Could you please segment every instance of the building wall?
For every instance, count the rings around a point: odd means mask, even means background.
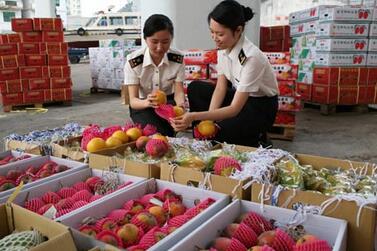
[[[16,2],[16,6],[9,6],[9,9],[6,9],[0,10],[0,33],[7,33],[11,31],[11,23],[9,18],[14,15],[14,17],[19,18],[20,18],[22,14],[21,10],[23,5],[22,0],[14,0],[12,1]]]
[[[81,0],[69,0],[67,1],[68,11],[68,15],[76,16],[80,16],[81,14]]]
[[[56,15],[62,19],[63,25],[65,28],[67,24],[68,7],[67,4],[67,0],[56,0]]]

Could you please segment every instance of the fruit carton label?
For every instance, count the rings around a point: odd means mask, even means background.
[[[207,69],[207,65],[186,65],[185,68],[185,79],[191,80],[198,79],[207,79],[208,77]]]
[[[377,66],[377,53],[375,54],[368,54],[367,59],[367,66]]]
[[[316,31],[316,35],[320,37],[367,37],[369,33],[369,24],[351,24],[345,23],[341,24],[337,23],[321,23]]]
[[[184,63],[188,65],[193,64],[204,64],[217,63],[217,50],[194,50],[192,51],[185,51],[184,54]]]
[[[271,65],[272,64],[289,64],[290,62],[290,53],[288,52],[266,52],[264,53],[268,59]]]
[[[304,23],[291,25],[291,36],[301,36],[305,34],[312,34],[316,32],[319,22],[317,21],[308,21],[310,22]]]
[[[297,77],[298,72],[298,68],[297,65],[281,64],[283,65],[272,65],[272,68],[278,80],[295,80]]]
[[[316,50],[319,51],[325,51],[329,52],[334,51],[344,52],[353,51],[357,51],[364,52],[368,50],[368,39],[318,39],[318,40],[316,44]]]
[[[303,10],[295,12],[290,13],[289,18],[289,23],[292,24],[301,22],[305,22],[311,20],[318,20],[319,18],[319,14],[322,10],[327,8],[331,8],[333,6],[327,5],[322,5],[320,6],[319,6]]]
[[[370,30],[369,37],[377,37],[377,23],[374,23],[370,24]]]
[[[330,8],[321,10],[320,12],[319,19],[321,22],[324,21],[344,21],[363,22],[367,22],[372,20],[373,13],[373,9],[371,8],[357,8],[346,6],[341,6],[343,7]]]
[[[377,52],[377,39],[369,39],[369,43],[368,50],[370,52]]]
[[[366,64],[367,58],[367,54],[346,54],[324,53],[317,53],[315,61],[315,65],[318,66],[365,66]]]
[[[278,110],[281,111],[299,111],[301,106],[301,104],[300,99],[299,99],[295,97],[289,97],[279,96],[278,99],[279,106]]]

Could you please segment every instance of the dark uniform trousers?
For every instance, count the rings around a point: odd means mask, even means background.
[[[157,115],[153,108],[148,108],[140,110],[136,110],[131,108],[131,106],[129,107],[130,111],[130,116],[133,122],[141,124],[143,127],[147,124],[149,124],[154,125],[157,129],[157,131],[163,135],[173,137],[175,136],[175,131],[167,121]],[[174,96],[174,94],[172,94],[167,96],[167,103],[170,104],[175,105]]]
[[[266,133],[273,125],[278,108],[278,100],[277,96],[270,97],[264,96],[266,97],[249,97],[245,105],[237,116],[217,122],[220,127],[219,131],[215,138],[215,140],[228,143],[255,147],[259,147],[261,141],[266,135]],[[215,86],[209,83],[201,81],[192,81],[188,87],[188,98],[191,112],[208,111]],[[228,82],[228,88],[223,102],[221,107],[227,106],[231,104],[235,91],[232,87],[231,82]]]

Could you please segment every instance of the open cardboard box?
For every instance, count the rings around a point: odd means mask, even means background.
[[[93,153],[89,154],[89,166],[90,168],[110,170],[115,167],[123,167],[123,172],[126,174],[140,177],[149,178],[160,178],[160,163],[153,164],[149,164],[118,157],[116,155],[118,154],[123,156],[125,151],[128,147],[135,148],[135,141],[116,148],[106,149]]]
[[[52,151],[54,156],[62,158],[65,158],[77,161],[84,162],[86,161],[86,156],[87,156],[81,149],[73,150],[68,146],[76,142],[80,144],[81,146],[82,135],[78,137],[69,138],[69,139],[65,141],[61,141],[56,143],[52,143]]]
[[[323,215],[340,219],[345,219],[348,223],[348,231],[347,244],[348,250],[358,250],[373,251],[376,225],[376,205],[369,205],[363,208],[360,215],[360,223],[357,227],[357,218],[359,207],[354,201],[347,201],[343,200],[334,202],[324,211]],[[276,202],[276,206],[281,206],[289,201],[287,207],[290,208],[296,203],[302,203],[306,205],[314,205],[319,206],[325,201],[333,197],[331,196],[327,196],[318,192],[286,189],[281,192]],[[342,160],[302,154],[297,154],[296,157],[302,165],[312,165],[314,168],[319,169],[323,167],[339,167],[343,169],[356,168],[362,168],[366,166],[365,163]],[[261,202],[259,195],[264,188],[265,196],[271,196],[271,192],[273,188],[253,183],[251,191],[252,189],[251,201],[256,202]],[[271,204],[271,199],[270,199],[264,201],[265,204]],[[371,173],[372,165],[368,166],[368,172]]]
[[[13,204],[4,204],[0,206],[0,218],[2,219],[0,222],[0,239],[10,234],[15,230],[20,231],[24,231],[34,229],[40,231],[43,235],[48,237],[47,241],[29,250],[34,251],[73,251],[77,250],[74,243],[70,232],[68,228],[56,222],[51,221],[45,218],[27,210],[17,205]]]
[[[37,155],[41,155],[41,153],[39,145],[15,140],[7,140],[5,143],[5,149],[7,150],[11,150],[22,151],[28,153]]]
[[[11,202],[18,205],[23,206],[26,200],[29,199],[29,200],[36,197],[42,197],[46,192],[51,191],[56,192],[63,187],[69,187],[73,186],[76,182],[85,181],[89,177],[96,176],[100,177],[109,172],[87,168],[81,170],[74,173],[69,174],[65,176],[51,180],[41,184],[24,190],[20,192],[17,197]],[[122,174],[116,174],[121,182],[132,181],[133,183],[114,192],[110,194],[106,195],[102,198],[90,203],[80,209],[86,207],[90,207],[94,205],[104,198],[112,195],[118,193],[122,192],[139,183],[146,180],[139,177],[130,176]],[[69,216],[73,211],[54,220],[59,221]],[[5,203],[7,200],[7,198],[0,198],[0,203]]]
[[[25,159],[14,162],[10,162],[10,163],[4,165],[0,165],[0,168],[2,168],[6,167],[11,164],[16,163],[22,163],[27,160],[31,160],[29,159],[37,157],[37,155],[25,153],[17,151],[11,150],[7,150],[7,151],[0,153],[0,159],[4,158],[10,155],[12,155],[14,157],[19,157],[26,154],[32,156],[29,158]]]
[[[262,211],[259,204],[240,200],[236,200],[218,213],[169,250],[175,251],[179,251],[183,250],[188,251],[196,251],[198,246],[203,249],[208,248],[211,242],[215,240],[219,235],[227,226],[227,225],[232,223],[242,214],[252,211],[260,214],[269,219],[273,219],[285,224],[287,224],[297,212],[296,211],[270,206],[264,206]],[[306,219],[302,224],[307,232],[327,241],[333,248],[332,251],[346,251],[346,238],[347,222],[345,221],[322,216],[312,215],[307,215]]]
[[[73,235],[78,248],[87,250],[97,246],[102,247],[108,246],[106,244],[89,237],[77,231],[83,219],[89,216],[99,218],[106,216],[111,211],[120,207],[127,201],[140,198],[145,194],[152,193],[168,188],[178,194],[182,195],[184,205],[188,207],[193,207],[195,200],[199,199],[201,200],[210,197],[216,200],[212,205],[178,229],[166,237],[148,250],[168,250],[180,240],[196,229],[198,227],[223,208],[229,203],[229,196],[218,193],[185,186],[160,180],[150,179],[150,180],[140,183],[127,190],[105,199],[93,206],[80,210],[66,218],[61,220],[61,223],[72,228]]]
[[[45,178],[39,179],[30,183],[24,184],[23,189],[26,189],[31,187],[51,180],[57,178],[73,173],[83,169],[87,168],[88,166],[82,163],[54,157],[48,156],[37,156],[37,157],[25,160],[21,163],[15,162],[11,164],[7,165],[8,166],[0,169],[0,176],[5,176],[9,170],[14,170],[12,169],[21,170],[25,170],[32,165],[38,167],[50,160],[55,162],[59,164],[65,165],[69,167],[69,169],[63,172],[54,174],[50,176]],[[15,191],[16,187],[2,192],[0,192],[0,198],[7,197],[11,195]]]

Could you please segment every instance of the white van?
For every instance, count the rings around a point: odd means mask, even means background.
[[[84,27],[80,27],[77,31],[77,34],[81,36],[85,35],[89,31],[109,31],[109,33],[114,33],[120,36],[125,33],[141,33],[141,16],[139,12],[119,12],[117,13],[107,13],[99,14],[95,17],[92,17]]]

